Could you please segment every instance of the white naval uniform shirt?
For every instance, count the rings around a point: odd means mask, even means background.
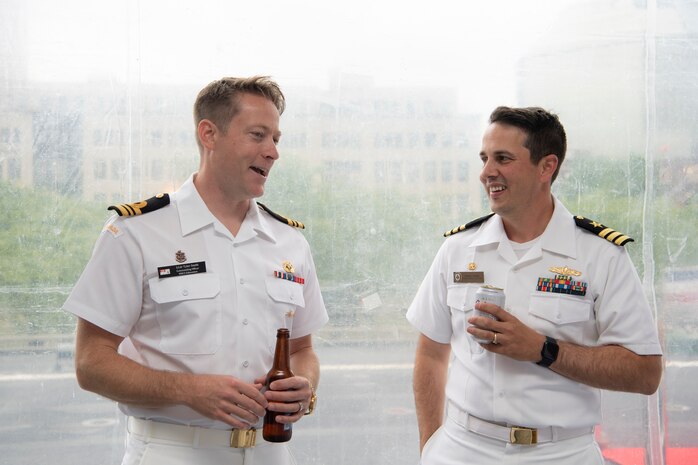
[[[272,218],[253,201],[237,235],[233,236],[210,212],[196,190],[191,176],[173,196],[170,205],[136,217],[111,217],[97,242],[92,257],[63,307],[67,311],[125,339],[119,348],[119,352],[146,366],[156,369],[191,373],[224,374],[249,382],[266,374],[272,364],[277,328],[290,328],[292,338],[306,336],[322,327],[328,320],[308,242],[299,231]],[[181,405],[152,409],[119,404],[125,414],[155,420],[224,429],[230,429],[224,423],[205,418],[188,407]],[[203,272],[166,277],[159,277],[158,268],[176,266],[183,253],[188,265]],[[274,277],[274,271],[284,272],[283,261],[289,261],[295,269],[294,276],[305,279],[303,284]]]
[[[642,355],[661,354],[656,326],[637,274],[625,249],[576,226],[574,218],[556,198],[553,215],[545,231],[520,260],[507,237],[500,217],[495,215],[479,227],[456,234],[445,240],[407,313],[408,320],[424,335],[437,342],[451,345],[453,357],[446,388],[446,399],[462,410],[486,420],[531,427],[557,426],[569,428],[592,426],[600,423],[600,391],[557,374],[532,362],[523,362],[482,350],[466,331],[474,304],[474,295],[480,284],[462,284],[454,281],[454,272],[467,272],[469,264],[474,263],[478,272],[484,272],[484,283],[505,289],[505,308],[525,324],[539,332],[557,339],[587,346],[616,344]],[[539,278],[554,278],[556,274],[550,267],[566,267],[582,273],[575,280],[586,284],[586,295],[569,295],[536,290]]]

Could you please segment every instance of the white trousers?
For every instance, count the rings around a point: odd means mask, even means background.
[[[603,465],[604,461],[600,449],[591,434],[555,442],[550,442],[527,446],[508,443],[476,434],[470,431],[447,416],[444,423],[432,436],[424,447],[420,463],[422,465]]]
[[[282,465],[295,465],[295,461],[292,456],[286,443],[270,443],[263,440],[259,431],[257,445],[252,448],[208,447],[198,447],[194,445],[158,439],[148,438],[132,433],[127,433],[126,451],[121,465]]]

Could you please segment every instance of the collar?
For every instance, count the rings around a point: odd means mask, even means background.
[[[545,230],[541,236],[539,243],[541,248],[551,252],[567,256],[572,258],[576,257],[575,225],[573,217],[561,202],[553,195],[554,205],[554,212]],[[503,225],[502,219],[499,215],[495,215],[483,225],[471,245],[474,247],[504,242],[508,240]]]
[[[250,199],[250,206],[245,219],[236,240],[246,240],[255,235],[258,235],[274,243],[277,241],[271,225],[270,221],[273,221],[267,216],[262,214],[260,208],[257,204],[255,199]]]
[[[198,192],[193,182],[196,173],[193,173],[175,194],[182,235],[185,236],[212,224],[217,228],[224,228],[220,222],[210,211]],[[269,222],[270,220],[259,213],[259,208],[255,200],[251,198],[249,209],[238,233],[234,240],[240,242],[250,239],[258,235],[276,243],[276,239]]]
[[[207,207],[205,203],[199,194],[193,182],[196,173],[193,173],[183,184],[175,194],[176,203],[179,217],[182,235],[185,236],[204,227],[214,223],[216,220],[214,216]]]

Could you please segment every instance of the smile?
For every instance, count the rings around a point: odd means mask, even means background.
[[[258,167],[252,166],[251,169],[262,176],[266,178],[268,174],[268,171]]]

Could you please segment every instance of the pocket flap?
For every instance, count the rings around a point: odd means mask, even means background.
[[[156,277],[150,279],[149,283],[151,296],[154,301],[160,304],[177,301],[199,299],[212,298],[219,294],[220,290],[220,279],[215,273],[203,273],[163,279]]]
[[[587,321],[591,318],[592,301],[568,296],[563,294],[554,294],[536,293],[531,296],[529,309],[529,313],[558,325]]]
[[[475,301],[474,295],[478,287],[460,284],[462,285],[454,285],[448,286],[447,293],[447,305],[453,309],[460,311],[469,311],[473,310]]]
[[[269,295],[275,302],[287,303],[295,306],[304,307],[304,298],[301,284],[286,280],[270,277],[266,278],[266,287]]]

